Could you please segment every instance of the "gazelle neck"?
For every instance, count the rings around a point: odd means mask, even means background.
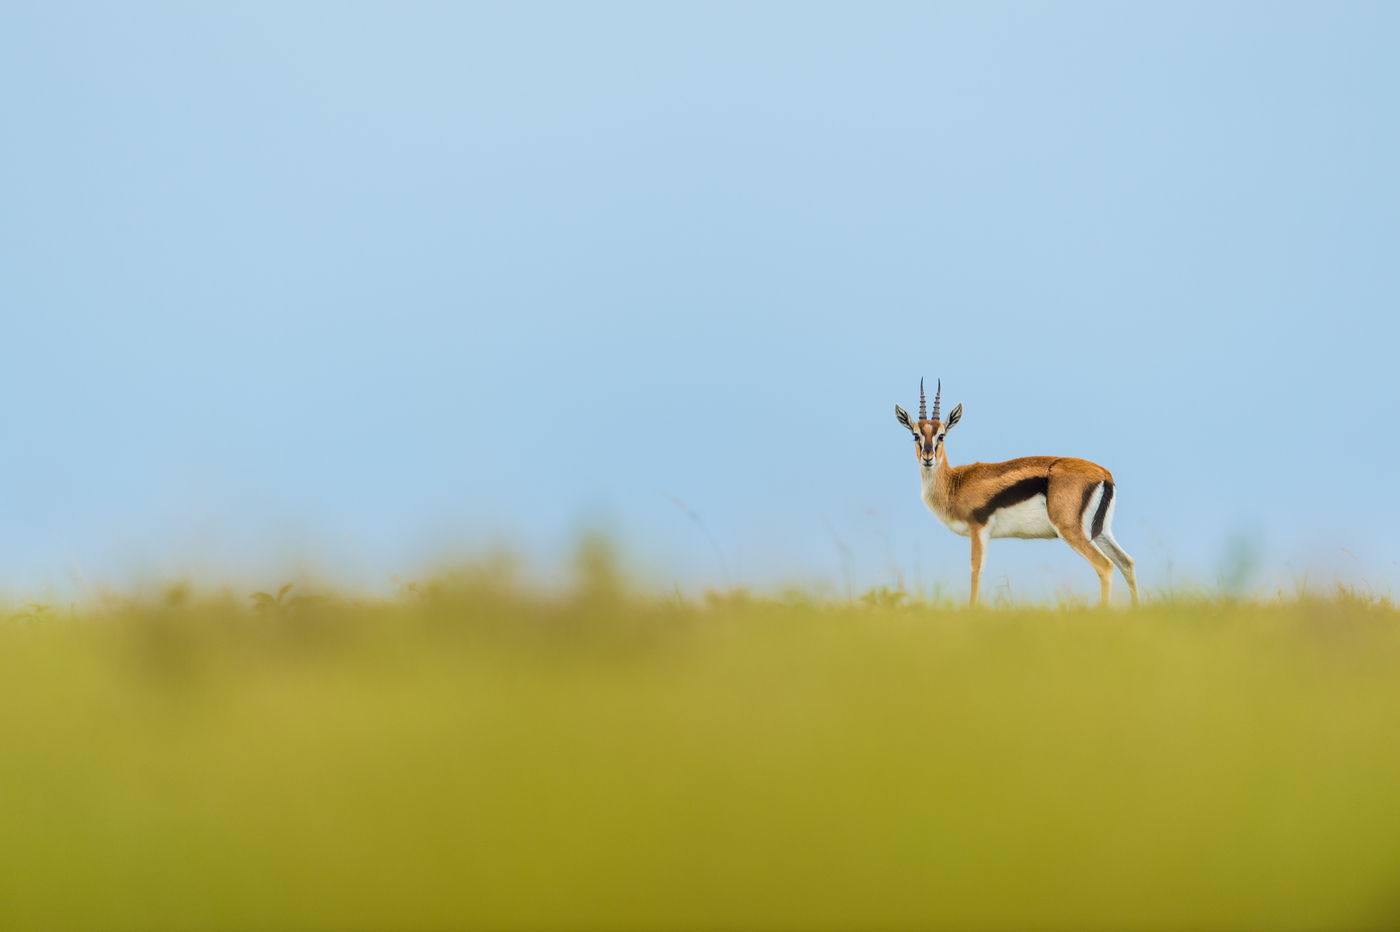
[[[930,492],[943,484],[947,477],[951,468],[947,460],[946,452],[940,445],[933,466],[927,467],[920,463],[921,482],[926,492]]]

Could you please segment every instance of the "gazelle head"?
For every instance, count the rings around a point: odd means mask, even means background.
[[[919,416],[916,422],[900,405],[895,405],[896,418],[913,436],[916,448],[916,455],[924,470],[933,470],[939,462],[946,463],[946,454],[943,444],[947,432],[962,418],[962,406],[960,402],[949,414],[946,422],[940,420],[941,379],[938,383],[931,416],[926,414],[926,406],[923,381],[921,378]]]

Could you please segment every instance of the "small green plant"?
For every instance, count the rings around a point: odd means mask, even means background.
[[[55,615],[53,607],[47,604],[36,602],[28,602],[29,610],[15,613],[10,616],[9,621],[43,621],[52,619]]]
[[[254,610],[266,614],[279,613],[295,605],[299,600],[295,598],[289,601],[284,601],[287,594],[293,587],[293,583],[287,583],[280,588],[275,597],[266,592],[261,591],[255,592],[250,597],[254,603]]]
[[[859,601],[868,606],[898,607],[904,604],[908,599],[908,593],[900,588],[893,588],[887,585],[882,585],[871,589],[861,595]]]

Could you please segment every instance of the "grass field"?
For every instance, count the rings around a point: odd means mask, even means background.
[[[423,586],[395,602],[310,601],[186,596],[81,613],[20,611],[0,625],[0,929],[191,929],[440,928],[1394,928],[1400,913],[1400,615],[1389,604],[1353,598],[1261,604],[1201,600],[1156,602],[1137,612],[1027,608],[977,612],[913,605],[718,598],[698,603],[626,598],[606,583],[548,598],[462,576]]]

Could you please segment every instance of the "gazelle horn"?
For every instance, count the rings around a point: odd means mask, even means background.
[[[940,407],[941,389],[941,378],[938,382],[935,400],[933,405],[932,420],[937,421],[940,419],[940,415],[939,411]]]
[[[925,400],[923,379],[921,377],[920,388],[920,399],[919,420],[926,420],[926,404]]]

